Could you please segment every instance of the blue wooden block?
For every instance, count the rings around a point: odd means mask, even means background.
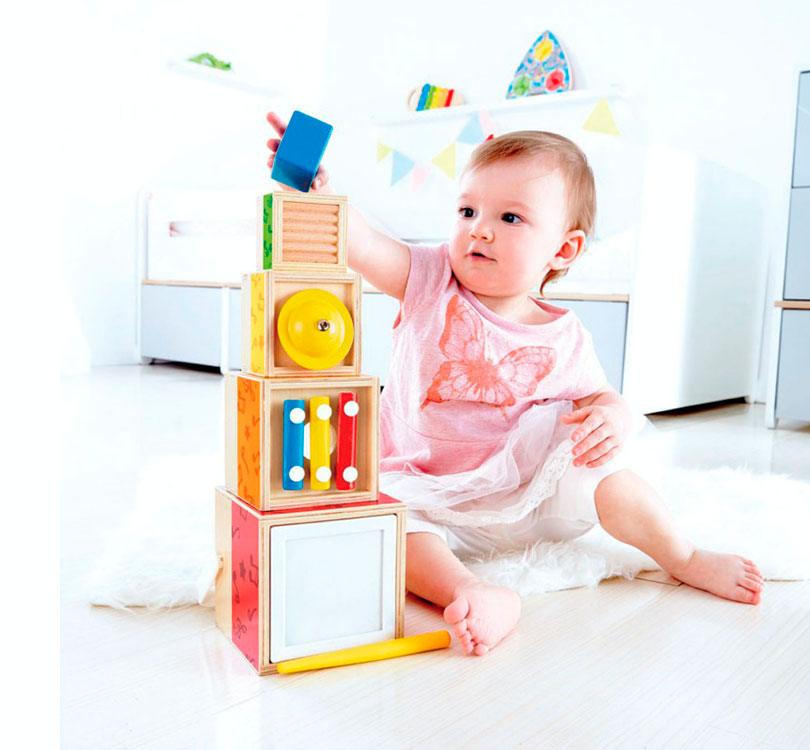
[[[303,399],[286,399],[283,405],[284,416],[283,421],[283,461],[282,486],[284,490],[303,490],[304,468],[304,445],[305,403]]]
[[[318,168],[333,130],[331,125],[296,110],[293,114],[276,153],[271,178],[302,192],[308,192]]]

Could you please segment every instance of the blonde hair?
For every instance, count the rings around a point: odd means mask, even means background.
[[[474,150],[465,170],[480,168],[505,159],[549,157],[554,165],[562,171],[567,190],[568,206],[567,225],[569,230],[581,230],[590,238],[594,227],[596,211],[596,197],[593,173],[582,150],[572,140],[551,132],[526,130],[511,132],[483,142]],[[541,297],[546,284],[565,275],[568,268],[552,270],[547,273],[540,286]]]

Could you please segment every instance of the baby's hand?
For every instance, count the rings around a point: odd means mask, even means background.
[[[561,417],[561,422],[567,424],[582,423],[570,436],[574,443],[572,452],[575,457],[573,464],[577,466],[585,465],[589,468],[595,468],[605,463],[614,457],[626,439],[629,430],[622,412],[619,407],[610,405],[592,405],[575,410]]]
[[[279,136],[279,138],[272,138],[267,141],[267,146],[271,152],[267,163],[268,167],[272,170],[273,165],[278,148],[287,126],[275,112],[269,112],[266,116],[267,120]],[[329,184],[329,178],[327,173],[323,166],[319,166],[311,187],[311,192],[325,194],[332,193]],[[281,185],[283,190],[294,191],[294,189],[285,185]]]

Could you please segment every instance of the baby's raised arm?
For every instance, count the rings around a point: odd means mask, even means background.
[[[401,301],[403,297],[410,269],[410,252],[406,244],[370,226],[360,211],[350,205],[348,224],[348,265],[379,290]],[[272,138],[266,143],[271,152],[268,161],[268,167],[272,167],[280,141],[286,129],[286,125],[274,112],[267,114],[267,120],[278,134],[280,138]],[[328,174],[322,165],[318,170],[310,191],[319,194],[332,194]],[[281,186],[286,190],[292,190],[286,186]]]

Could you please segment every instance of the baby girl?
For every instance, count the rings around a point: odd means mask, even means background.
[[[627,403],[609,384],[595,354],[591,338],[572,311],[551,305],[533,295],[567,270],[583,252],[595,218],[595,179],[583,153],[572,141],[550,132],[524,131],[505,134],[479,145],[461,176],[456,223],[448,243],[435,247],[408,245],[371,228],[357,210],[350,210],[347,263],[378,289],[400,301],[400,309],[393,330],[394,350],[381,402],[381,490],[409,505],[405,580],[409,591],[444,608],[444,617],[468,654],[484,655],[517,626],[522,604],[516,591],[482,582],[456,557],[519,549],[541,540],[570,540],[600,524],[610,535],[645,552],[675,579],[729,600],[759,604],[763,581],[756,564],[742,557],[697,548],[679,532],[654,488],[628,467],[621,449],[633,431],[633,416]],[[329,193],[328,175],[321,167],[312,185],[313,192]],[[267,118],[280,136],[286,127],[273,112]],[[268,140],[271,167],[279,139]]]

